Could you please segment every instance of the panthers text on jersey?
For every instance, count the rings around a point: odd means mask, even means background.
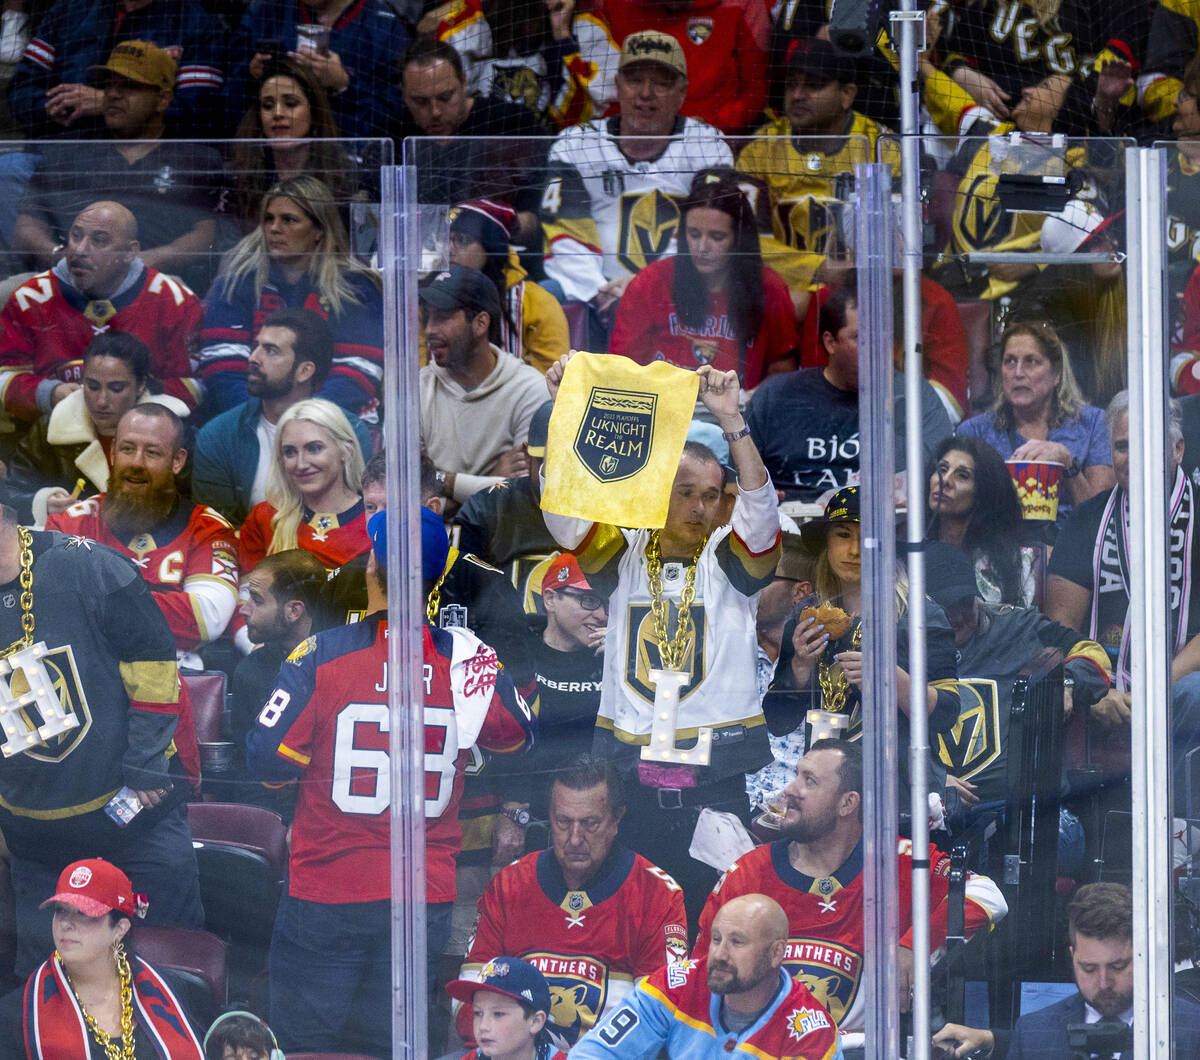
[[[628,995],[637,979],[687,956],[687,930],[682,891],[670,875],[631,850],[616,845],[589,884],[577,890],[568,889],[552,848],[531,853],[496,874],[480,901],[478,922],[460,975],[477,981],[487,960],[503,955],[517,956],[537,966],[549,984],[552,1005],[550,1018],[571,1044]],[[465,1005],[459,1011],[459,1034],[470,1037],[470,1007]]]
[[[702,912],[694,955],[706,954],[713,917],[726,902],[742,895],[760,893],[774,898],[789,916],[789,937],[783,966],[807,987],[834,1018],[842,1032],[863,1030],[865,1016],[861,985],[864,946],[863,849],[861,841],[843,865],[832,875],[813,880],[790,865],[788,839],[781,839],[743,854],[717,883]],[[997,886],[987,877],[969,874],[966,886],[965,931],[969,935],[1002,919],[1008,908]],[[949,857],[930,845],[930,949],[940,949],[946,934]],[[902,930],[899,945],[912,948],[911,909],[912,841],[899,840],[899,923]]]

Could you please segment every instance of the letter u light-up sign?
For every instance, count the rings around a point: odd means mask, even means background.
[[[54,681],[43,662],[48,650],[43,641],[23,646],[0,658],[0,723],[6,739],[1,749],[5,758],[48,744],[50,739],[77,727],[81,723],[75,714],[66,712],[54,690]],[[10,686],[11,674],[14,678],[18,671],[22,673],[28,686],[27,692],[15,696]],[[31,706],[41,718],[41,725],[35,725],[28,710]]]

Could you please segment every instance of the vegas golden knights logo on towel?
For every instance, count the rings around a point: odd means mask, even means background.
[[[660,361],[642,366],[625,357],[576,352],[566,367],[549,422],[542,507],[548,512],[624,527],[663,527],[666,518],[671,492],[696,401],[700,381],[694,372]]]
[[[649,458],[658,395],[631,391],[592,387],[575,441],[575,452],[583,466],[600,482],[609,483],[627,479],[645,468]]]

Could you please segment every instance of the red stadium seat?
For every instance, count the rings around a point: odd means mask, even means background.
[[[261,943],[269,939],[287,865],[286,828],[278,815],[262,807],[233,803],[189,803],[189,820],[200,873],[201,892],[208,928],[223,938]]]
[[[207,931],[155,926],[137,926],[134,931],[133,940],[135,951],[157,970],[165,974],[173,988],[183,995],[180,999],[195,1018],[206,1027],[227,1002],[227,947],[224,941]]]
[[[222,726],[226,693],[226,674],[222,671],[181,671],[179,675],[188,689],[196,738],[199,743],[214,743],[224,740]]]
[[[990,390],[990,376],[987,361],[987,354],[992,342],[992,302],[988,300],[965,300],[956,302],[967,340],[967,380],[970,409],[964,411],[964,416],[970,416],[987,400]]]

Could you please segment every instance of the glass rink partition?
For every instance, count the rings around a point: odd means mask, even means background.
[[[447,329],[438,300],[458,265],[505,266],[500,349],[541,371],[568,350],[739,372],[743,417],[779,492],[784,551],[760,596],[754,629],[760,666],[733,677],[723,699],[761,688],[775,764],[747,789],[748,846],[695,845],[721,868],[775,841],[783,869],[753,879],[791,913],[811,885],[816,905],[854,896],[859,923],[833,941],[815,916],[791,915],[784,961],[843,1030],[846,1055],[939,1056],[962,1044],[1001,1057],[1050,1020],[1065,1056],[1107,1048],[1163,1057],[1190,1037],[1193,728],[1188,721],[1189,591],[1190,400],[1182,383],[1182,458],[1169,430],[1171,376],[1189,372],[1186,286],[1195,259],[1166,191],[1172,151],[1137,150],[1131,141],[998,134],[979,138],[920,138],[916,223],[904,219],[899,140],[724,141],[728,156],[609,158],[612,142],[406,141],[402,166],[382,182],[397,282],[385,284],[400,357],[388,405],[406,408],[402,431],[388,432],[390,507],[413,512],[418,492],[460,493],[450,542],[499,569],[544,647],[562,621],[541,598],[558,544],[548,537],[526,553],[500,529],[521,473],[470,501],[453,479],[422,487],[411,459],[424,443],[435,465],[453,449],[420,409],[432,377],[466,348]],[[568,962],[572,891],[558,876],[571,827],[551,814],[552,782],[532,796],[521,862],[477,874],[479,923],[450,944],[440,979],[480,975],[489,959],[525,956],[547,974],[553,1027],[571,1041],[620,1037],[630,1017],[610,1017],[637,978],[589,944],[590,969]],[[409,747],[408,773],[394,759],[393,842],[396,1053],[453,1055],[472,1020],[411,986],[423,978],[422,831],[414,756],[424,737],[417,712],[393,701],[392,754]],[[821,880],[794,869],[808,848],[787,816],[804,818],[794,781],[814,728],[822,735],[854,734],[864,761],[861,848],[848,876]],[[548,780],[578,748],[555,723],[565,701],[555,679],[510,646],[503,668],[524,692],[543,742],[518,757],[482,756],[499,779],[492,798],[524,805],[518,776]],[[852,627],[840,649],[857,671],[844,700],[830,657],[818,651],[806,699],[792,690],[781,713],[767,705],[786,691],[771,663],[796,652],[789,616],[797,583],[822,601],[842,589]],[[610,587],[583,540],[580,571],[608,608],[601,686],[633,682],[648,712],[657,650],[648,607]],[[620,763],[628,809],[613,841],[656,863],[671,857],[672,809],[645,806],[646,776],[602,707],[592,751]],[[416,514],[389,546],[413,581],[392,626],[407,617],[406,640],[389,637],[390,669],[416,697],[420,615],[444,627],[462,618],[443,588],[435,614],[416,595]],[[857,587],[814,569],[829,544],[825,502],[849,485],[858,485]],[[753,264],[772,333],[739,345],[734,305]],[[682,887],[691,958],[706,956],[715,900],[696,896],[700,871]],[[1118,918],[1099,954],[1117,970],[1096,993],[1094,936],[1068,929],[1106,911]],[[577,436],[535,430],[533,470],[562,456]],[[918,680],[933,705],[923,737],[898,703],[917,701]],[[969,549],[974,598],[954,583],[954,548]],[[700,306],[673,280],[681,243]],[[911,786],[923,772],[931,809],[915,823]],[[794,309],[791,323],[774,316],[772,270]],[[522,461],[466,467],[462,476],[527,468]],[[719,527],[729,516],[736,475],[725,473]],[[582,882],[585,922],[604,911]],[[1081,994],[1098,1002],[1099,1027],[1087,1022]],[[668,642],[679,606],[668,585]],[[512,897],[522,867],[537,882]],[[531,310],[558,305],[550,328]],[[837,419],[847,394],[859,420]],[[715,420],[700,396],[694,421]],[[438,316],[432,351],[423,320]],[[705,597],[704,638],[716,636]],[[624,534],[627,555],[646,539]],[[913,608],[914,581],[929,602]],[[786,333],[789,359],[771,341]],[[711,425],[695,434],[721,445]],[[947,688],[958,701],[945,721]]]
[[[462,1057],[476,1028],[472,1002],[459,1011],[445,985],[524,958],[544,973],[554,1038],[586,1057],[593,1042],[631,1049],[643,976],[666,998],[703,974],[718,909],[742,894],[765,893],[789,915],[782,964],[805,988],[796,1038],[840,1028],[845,1055],[933,1057],[951,1039],[1003,1056],[1026,1040],[1020,1021],[1086,992],[1106,1018],[1090,1029],[1082,1004],[1061,1021],[1065,1056],[1122,1041],[1129,1008],[1137,1057],[1191,1049],[1196,839],[1192,490],[1197,485],[1193,249],[1181,146],[1049,137],[919,138],[915,170],[897,139],[718,138],[692,130],[684,148],[604,139],[407,141],[184,142],[161,164],[139,144],[79,143],[2,154],[6,293],[0,338],[5,502],[25,524],[98,539],[130,556],[159,597],[186,590],[195,602],[168,615],[191,708],[159,786],[190,831],[198,865],[156,877],[142,867],[158,817],[79,841],[55,818],[21,817],[9,779],[32,761],[64,792],[113,766],[86,754],[115,695],[79,664],[61,683],[83,736],[48,735],[58,759],[14,755],[0,763],[0,796],[14,884],[11,989],[52,952],[44,911],[63,864],[97,854],[129,865],[134,890],[151,898],[132,948],[163,975],[200,1036],[224,1008],[268,1019],[286,1053]],[[149,348],[145,398],[183,414],[185,460],[158,468],[168,514],[112,531],[99,497],[122,489],[84,450],[119,453],[113,385],[142,390],[134,353],[83,357],[89,342],[128,330]],[[275,429],[260,402],[296,383],[296,332],[259,336],[272,312],[307,308],[333,337],[330,370],[314,391],[355,416]],[[603,404],[598,439],[545,412],[547,371],[570,350],[584,351],[555,402],[579,401],[578,373],[590,364],[592,390],[629,391],[637,362],[658,373],[654,419]],[[296,541],[321,564],[309,602],[311,642],[276,614],[276,513],[291,505]],[[601,489],[556,474],[572,453],[610,480],[661,435],[704,446]],[[192,505],[209,508],[204,566],[182,568],[157,530]],[[128,608],[87,653],[148,650]],[[57,633],[34,570],[34,638],[58,650]],[[599,498],[620,506],[591,537],[567,521]],[[865,777],[834,799],[830,765],[859,752]],[[390,636],[361,639],[378,594],[384,565]],[[390,516],[371,561],[364,512],[384,500]],[[1068,922],[1099,907],[1118,923],[1069,937]],[[326,447],[324,491],[307,492],[311,442]],[[498,277],[496,320],[479,321],[489,289],[457,266]],[[440,513],[449,551],[426,579],[421,555],[436,543]],[[811,755],[816,738],[846,736],[861,751]],[[541,469],[558,493],[556,522],[540,515]],[[655,696],[670,670],[685,672],[675,705]],[[811,860],[831,833],[848,853],[833,864]],[[1171,431],[1168,396],[1179,397],[1181,449]],[[926,726],[911,723],[925,688]],[[906,173],[918,210],[904,213]]]

